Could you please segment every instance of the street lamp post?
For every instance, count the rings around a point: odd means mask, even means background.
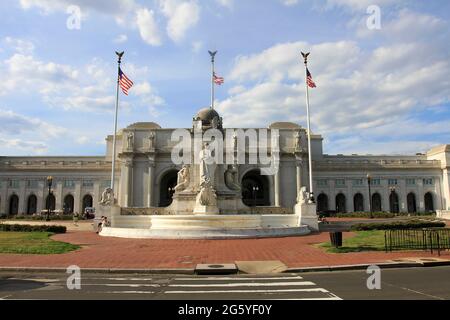
[[[372,204],[371,187],[371,175],[369,174],[367,174],[368,187],[369,195],[369,207],[370,217],[372,220],[373,216]]]
[[[46,221],[50,221],[50,216],[51,204],[50,197],[52,193],[51,189],[53,181],[53,177],[52,176],[48,176],[47,178],[48,192],[47,209],[47,214]]]

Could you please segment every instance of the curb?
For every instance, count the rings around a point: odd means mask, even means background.
[[[195,274],[195,269],[131,269],[109,268],[80,268],[82,272],[96,273],[115,274],[125,273],[134,274],[182,274],[191,275]],[[7,272],[59,272],[66,273],[68,269],[60,267],[0,267],[0,272],[6,271]]]
[[[431,267],[442,266],[450,266],[450,260],[443,260],[441,261],[425,261],[417,262],[413,261],[409,262],[386,262],[382,263],[360,264],[347,265],[325,266],[294,268],[289,268],[281,273],[297,273],[320,272],[346,271],[357,270],[365,270],[370,266],[376,265],[382,269],[405,268]],[[195,269],[183,269],[179,268],[169,269],[138,269],[102,268],[81,268],[82,272],[96,273],[113,274],[171,274],[195,275]],[[0,267],[0,272],[59,272],[66,273],[68,269],[60,267]]]
[[[366,270],[370,266],[376,265],[382,269],[405,268],[429,267],[442,266],[450,266],[450,260],[448,261],[431,261],[413,262],[415,261],[407,262],[395,262],[363,264],[346,265],[326,266],[311,267],[297,268],[289,268],[283,273],[296,273],[319,272],[345,271],[352,270]]]

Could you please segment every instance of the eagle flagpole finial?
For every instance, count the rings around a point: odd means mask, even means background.
[[[215,56],[217,53],[217,51],[208,51],[208,53],[209,53],[211,57],[211,61],[214,62]]]
[[[305,53],[301,52],[302,57],[303,55],[305,66],[307,64],[307,60],[310,53],[311,52]]]
[[[118,51],[115,52],[118,57],[118,63],[121,63],[121,60],[124,54],[124,51],[120,52],[116,52]]]

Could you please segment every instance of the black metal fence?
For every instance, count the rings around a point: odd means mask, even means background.
[[[439,256],[441,251],[450,249],[450,229],[446,228],[434,228],[430,229],[411,229],[389,230],[385,231],[385,252],[396,250],[428,250],[432,253],[436,250]]]

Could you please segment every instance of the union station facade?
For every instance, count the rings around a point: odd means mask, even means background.
[[[279,212],[280,208],[291,208],[295,205],[300,189],[308,184],[308,151],[312,154],[313,187],[318,211],[356,212],[369,211],[370,205],[373,211],[386,211],[398,213],[428,212],[450,209],[450,145],[436,146],[425,154],[393,156],[379,155],[332,155],[322,154],[322,136],[312,133],[311,150],[307,147],[307,131],[296,123],[279,122],[268,125],[268,129],[277,129],[279,133],[280,165],[276,175],[261,175],[259,164],[238,164],[237,177],[243,203],[250,208],[255,207]],[[37,157],[0,157],[0,215],[30,215],[42,212],[48,206],[56,212],[69,214],[74,212],[83,213],[86,207],[98,208],[103,190],[110,186],[110,179],[112,159],[112,136],[108,136],[105,156]],[[172,163],[171,152],[174,146],[171,136],[175,129],[163,128],[153,122],[142,122],[133,124],[119,131],[117,138],[117,153],[115,186],[118,205],[124,208],[158,209],[168,207],[171,203],[181,166]],[[206,127],[221,118],[213,109],[201,109],[193,119]],[[53,176],[52,191],[48,193],[47,176]],[[223,183],[223,172],[218,172],[218,181]]]

